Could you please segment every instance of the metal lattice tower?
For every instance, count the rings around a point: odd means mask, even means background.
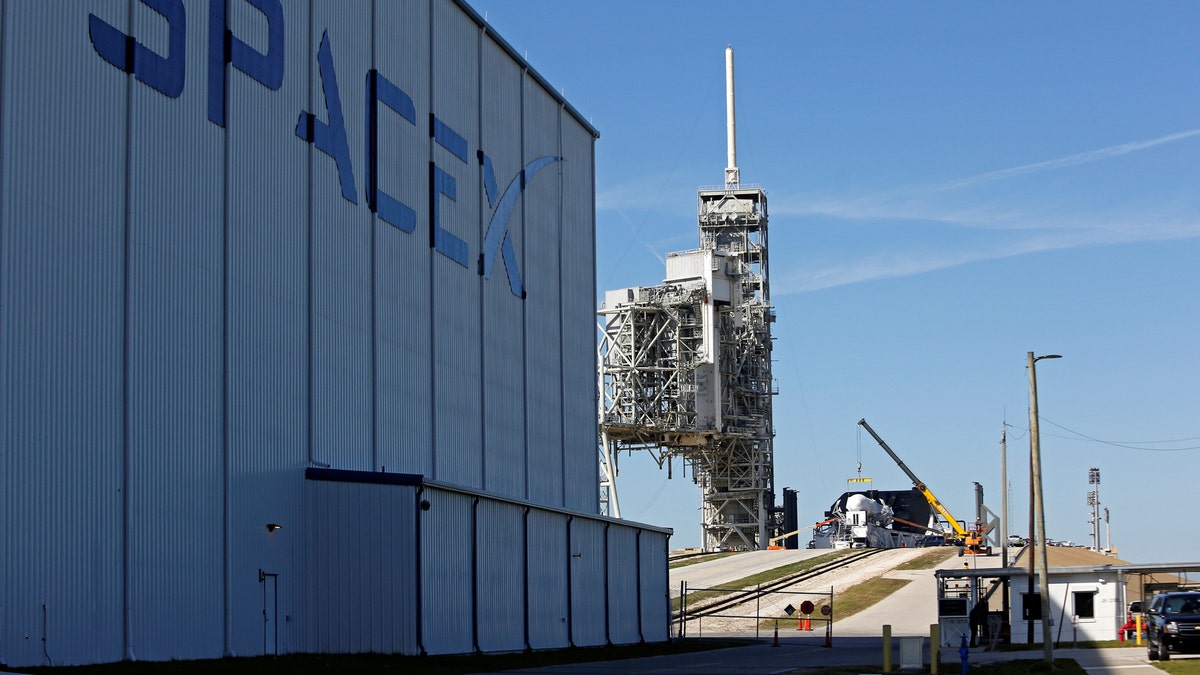
[[[617,459],[621,452],[647,451],[669,474],[677,457],[702,492],[703,547],[707,550],[765,548],[776,515],[774,505],[771,352],[770,325],[774,318],[769,296],[767,241],[767,203],[765,191],[756,186],[742,186],[735,161],[732,48],[726,51],[729,162],[724,186],[698,190],[699,249],[668,254],[664,285],[607,291],[600,316],[599,379],[600,471],[602,512],[620,518],[616,487]]]

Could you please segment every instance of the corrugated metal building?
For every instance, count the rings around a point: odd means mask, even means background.
[[[599,518],[596,471],[594,305],[594,130],[463,3],[449,0],[0,0],[0,554],[0,663],[12,666],[308,652],[452,653],[666,640],[668,633],[667,530]]]

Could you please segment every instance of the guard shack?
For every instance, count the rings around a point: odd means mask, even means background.
[[[957,648],[965,635],[970,643],[987,645],[1040,643],[1043,635],[1041,621],[1050,621],[1052,639],[1057,643],[1116,640],[1128,619],[1127,607],[1130,600],[1148,599],[1155,591],[1189,586],[1186,575],[1190,572],[1200,572],[1200,563],[1107,564],[1052,566],[1047,569],[1050,617],[1043,618],[1038,578],[1026,566],[982,569],[942,569],[936,571],[939,617],[943,647]]]

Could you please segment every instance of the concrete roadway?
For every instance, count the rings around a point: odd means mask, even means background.
[[[645,675],[731,673],[742,675],[775,675],[802,669],[835,666],[858,666],[877,667],[882,664],[882,641],[878,638],[835,638],[829,648],[825,648],[823,638],[781,638],[779,648],[773,647],[771,640],[748,646],[669,656],[546,667],[504,672],[528,675],[608,675],[615,672],[624,675]],[[1164,675],[1162,671],[1149,664],[1144,647],[1107,649],[1056,649],[1054,657],[1075,659],[1090,675]],[[973,665],[1015,660],[1041,660],[1041,651],[1018,651],[1014,652],[971,652],[968,662]],[[943,654],[940,671],[949,675],[961,672],[958,654]],[[899,668],[899,644],[893,641],[894,670]],[[922,659],[927,672],[929,660],[927,645]]]
[[[910,583],[867,610],[835,622],[833,628],[834,636],[857,637],[878,637],[882,635],[882,626],[891,625],[893,636],[929,636],[929,626],[938,622],[937,607],[937,580],[930,569],[885,572],[885,578],[911,579]],[[1000,567],[1001,559],[999,555],[987,556],[953,556],[938,567],[942,569],[961,569],[965,564],[974,569]]]

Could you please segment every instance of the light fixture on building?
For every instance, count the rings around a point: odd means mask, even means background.
[[[273,533],[282,527],[280,524],[274,523],[268,523],[266,526],[268,533]]]

